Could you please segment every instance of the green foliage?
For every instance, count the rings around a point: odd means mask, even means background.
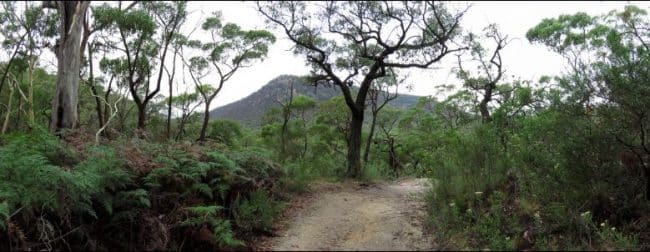
[[[244,246],[243,242],[235,238],[229,221],[220,218],[218,214],[222,207],[213,205],[211,206],[201,206],[187,207],[188,217],[180,223],[181,226],[199,228],[205,225],[211,230],[217,243],[221,246],[231,247]]]
[[[210,123],[210,130],[207,138],[213,139],[226,145],[230,147],[234,147],[237,143],[237,139],[241,138],[243,134],[241,127],[237,122],[230,120],[212,120]]]
[[[205,149],[186,149],[176,145],[168,146],[135,140],[139,150],[157,157],[152,161],[156,168],[149,170],[131,170],[138,166],[148,164],[135,164],[117,155],[119,148],[103,145],[87,148],[78,154],[80,160],[59,165],[52,163],[47,156],[74,151],[63,146],[60,140],[45,132],[30,134],[14,134],[4,137],[0,149],[0,172],[5,179],[0,184],[0,230],[7,231],[7,223],[11,223],[12,228],[32,232],[44,232],[36,229],[43,221],[51,225],[52,232],[74,232],[73,226],[88,225],[104,231],[106,235],[124,239],[140,229],[128,228],[127,223],[141,222],[144,228],[158,229],[150,234],[154,240],[158,234],[172,239],[173,243],[161,246],[178,246],[184,236],[177,234],[170,238],[167,229],[173,232],[182,232],[188,228],[197,231],[207,228],[213,236],[213,240],[222,248],[243,246],[244,242],[235,236],[260,228],[267,230],[280,209],[280,204],[263,190],[275,190],[271,187],[262,186],[240,191],[243,186],[272,184],[282,176],[281,168],[268,160],[272,154],[262,149],[249,148],[227,153]],[[102,234],[86,233],[69,242],[82,244],[93,239],[100,247],[106,245]],[[156,222],[162,215],[174,218],[172,223]],[[229,198],[230,194],[240,195],[241,199]],[[144,245],[135,246],[149,246],[149,240],[142,240]],[[56,224],[59,219],[71,225]],[[225,204],[231,206],[228,211],[224,211]],[[52,247],[64,245],[52,242]],[[18,234],[9,232],[9,238]],[[29,247],[41,246],[36,245],[22,244]],[[233,229],[231,222],[238,223]],[[135,152],[128,155],[140,155]],[[137,159],[146,160],[143,156]],[[2,238],[0,242],[8,242]]]
[[[17,57],[0,65],[7,78],[0,89],[0,119],[8,125],[0,140],[0,248],[30,250],[136,250],[197,249],[199,239],[187,234],[208,233],[219,249],[243,247],[246,236],[259,232],[269,232],[283,205],[277,198],[289,199],[287,192],[304,192],[314,178],[342,176],[345,171],[350,118],[349,97],[339,96],[323,102],[298,94],[288,103],[268,111],[261,129],[249,130],[230,120],[211,120],[207,137],[214,140],[201,147],[187,142],[202,131],[200,117],[209,115],[193,112],[201,105],[209,104],[236,71],[266,57],[276,37],[266,30],[245,30],[235,23],[226,23],[218,12],[202,21],[201,28],[213,41],[191,40],[170,25],[186,19],[186,3],[141,3],[119,7],[109,3],[92,7],[92,50],[110,55],[97,61],[101,72],[89,86],[88,69],[83,69],[79,97],[80,128],[60,139],[46,132],[56,77],[43,69],[39,57],[58,30],[59,14],[28,3],[21,11],[13,2],[3,2],[0,12],[0,35],[3,49]],[[478,75],[464,69],[456,72],[466,88],[441,101],[423,96],[415,107],[405,110],[386,107],[379,115],[363,177],[368,180],[407,175],[430,177],[435,185],[427,196],[431,224],[443,249],[541,250],[647,250],[648,196],[647,162],[650,130],[650,57],[647,10],[629,6],[598,17],[581,12],[543,20],[527,32],[528,41],[541,44],[569,60],[568,71],[560,76],[543,76],[537,83],[517,79],[488,86],[494,93],[489,105],[492,121],[480,122],[477,107],[479,96],[493,77],[494,66],[483,65]],[[260,3],[260,11],[296,43],[293,52],[304,55],[314,71],[308,80],[320,84],[338,84],[340,88],[369,76],[388,75],[372,81],[372,85],[395,85],[399,79],[393,68],[404,68],[457,50],[444,43],[461,35],[457,21],[463,13],[452,14],[439,3],[335,2],[323,9],[304,2]],[[174,47],[195,80],[194,90],[167,98],[157,94],[155,69],[178,85],[182,70],[158,69],[166,41]],[[98,145],[90,146],[97,115],[114,110],[103,105],[101,100],[115,101],[129,87],[129,97],[116,105],[118,111]],[[125,137],[136,125],[136,111],[151,101],[142,112],[149,121],[147,136],[135,140]],[[496,65],[497,56],[468,36],[470,55]],[[174,109],[170,127],[178,130],[174,142],[155,142],[159,139],[167,139],[163,114],[169,101]],[[499,40],[496,26],[489,26],[484,38]],[[356,72],[340,84],[332,73]],[[322,16],[330,17],[326,29],[310,19]],[[209,84],[201,81],[212,71],[221,78]],[[622,161],[623,154],[632,152],[635,161]],[[423,35],[401,40],[398,33]],[[99,103],[89,94],[98,89]],[[408,27],[399,27],[400,21],[410,21]],[[372,63],[389,64],[377,68]]]
[[[2,221],[0,223],[0,227],[3,232],[6,228],[6,224],[5,221],[9,219],[11,214],[10,212],[9,205],[6,203],[8,202],[4,202],[0,203],[0,216],[2,219]]]
[[[638,163],[632,167],[620,158],[628,150],[647,157],[647,151],[641,151],[648,143],[643,136],[648,134],[647,123],[648,91],[646,86],[648,51],[643,45],[647,34],[640,32],[639,27],[648,27],[646,13],[628,6],[624,11],[596,17],[581,13],[544,20],[526,34],[529,40],[542,43],[570,60],[571,71],[562,76],[539,79],[546,88],[535,88],[525,82],[515,82],[498,88],[503,96],[493,114],[494,122],[477,125],[472,114],[450,114],[455,111],[471,112],[472,99],[465,99],[465,94],[450,97],[455,102],[446,102],[431,114],[417,108],[409,112],[399,127],[419,130],[407,133],[404,139],[410,162],[417,161],[433,168],[427,173],[437,182],[429,197],[432,226],[440,227],[439,240],[445,241],[442,248],[469,249],[485,248],[503,250],[539,249],[543,250],[584,249],[619,250],[644,248],[643,236],[638,236],[640,229],[635,223],[647,218],[648,203],[643,200],[647,181],[640,172],[644,165]]]
[[[14,211],[18,209],[22,206],[37,207],[45,207],[51,209],[56,209],[62,206],[57,197],[57,188],[69,185],[74,181],[72,176],[68,172],[63,172],[56,166],[51,164],[45,154],[40,151],[37,142],[32,138],[25,135],[17,135],[6,141],[6,144],[0,148],[0,171],[4,179],[0,185],[1,199],[7,204],[10,211]],[[46,141],[45,146],[49,143]]]
[[[598,231],[592,223],[599,223],[605,220],[626,222],[615,217],[627,215],[645,207],[634,200],[643,183],[624,173],[617,166],[616,145],[608,134],[608,130],[594,125],[591,118],[565,112],[567,108],[557,110],[548,110],[531,116],[507,119],[513,133],[509,133],[495,124],[466,126],[460,129],[429,134],[439,141],[430,156],[439,158],[423,159],[437,162],[429,165],[434,168],[430,173],[437,183],[430,199],[432,222],[444,229],[439,238],[450,242],[447,248],[485,248],[504,250],[521,249],[532,245],[526,239],[537,241],[534,248],[545,249],[579,248],[590,249],[597,247],[616,249],[628,248],[634,244],[631,236],[598,236]],[[597,213],[597,220],[582,221],[579,217],[586,207]],[[563,233],[562,244],[551,245],[557,232]],[[596,239],[597,244],[582,244],[583,239]],[[534,237],[524,237],[524,232],[533,233]],[[457,238],[460,233],[466,238]]]
[[[175,150],[168,155],[159,157],[155,160],[165,166],[155,169],[144,178],[146,184],[154,188],[167,188],[167,190],[173,189],[180,193],[181,199],[188,198],[198,195],[206,197],[210,199],[223,198],[233,180],[241,170],[235,163],[220,152],[208,152],[199,162],[195,157],[184,151]]]
[[[240,229],[250,232],[270,231],[275,217],[281,212],[283,205],[276,202],[271,198],[267,194],[265,191],[258,190],[253,192],[245,199],[238,198],[235,204],[235,222]]]
[[[47,156],[62,148],[57,139],[47,133],[25,135],[17,134],[9,138],[4,146],[0,148],[1,169],[5,179],[0,186],[1,198],[8,212],[15,212],[22,218],[30,219],[42,211],[53,212],[62,218],[68,218],[72,214],[83,216],[88,215],[98,218],[94,202],[99,203],[110,214],[118,214],[112,209],[131,211],[139,207],[146,207],[150,205],[147,192],[141,189],[137,190],[124,190],[131,181],[131,175],[125,170],[121,168],[119,161],[110,149],[100,148],[89,151],[89,157],[71,168],[59,167],[48,160]],[[42,144],[36,144],[31,141],[37,141]]]

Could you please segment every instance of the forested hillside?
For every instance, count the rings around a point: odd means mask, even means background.
[[[0,148],[0,250],[323,250],[650,250],[650,19],[645,8],[630,5],[595,16],[580,10],[540,20],[520,39],[504,33],[497,24],[481,24],[480,32],[470,32],[465,19],[468,9],[447,2],[295,1],[249,3],[266,22],[263,27],[247,29],[217,12],[191,12],[187,7],[198,2],[159,1],[109,2],[70,1],[0,2]],[[249,67],[264,64],[279,41],[291,43],[290,52],[301,58],[312,71],[301,77],[289,68],[264,87],[237,102],[215,110],[214,102],[225,89],[235,88],[233,76],[256,74]],[[565,59],[564,71],[532,80],[509,73],[505,51],[518,39],[543,48]],[[412,69],[438,73],[444,59],[455,63],[447,72],[460,82],[445,96],[400,94]]]
[[[288,98],[292,89],[294,95],[300,95],[314,99],[317,102],[322,102],[331,99],[338,95],[338,91],[335,86],[323,86],[311,85],[301,78],[297,76],[283,75],[272,80],[257,91],[242,99],[215,109],[210,112],[210,117],[218,119],[228,119],[236,121],[244,125],[252,127],[259,127],[263,117],[267,111],[273,108],[277,108],[282,107],[282,102]],[[398,94],[395,99],[388,102],[392,106],[405,109],[413,106],[417,103],[418,96],[403,94]],[[388,90],[393,94],[384,94],[387,95],[393,95],[396,93],[392,90]],[[386,96],[380,96],[381,99]],[[382,90],[381,92],[387,92]]]

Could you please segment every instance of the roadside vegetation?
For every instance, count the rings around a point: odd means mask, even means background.
[[[545,19],[528,31],[525,39],[565,57],[568,65],[563,74],[530,81],[506,74],[502,52],[513,39],[490,24],[479,35],[463,31],[462,20],[466,10],[454,10],[439,2],[325,2],[312,6],[307,2],[259,2],[257,11],[268,20],[269,30],[246,30],[214,13],[203,18],[193,32],[208,34],[212,41],[199,41],[180,27],[188,27],[186,2],[97,3],[48,1],[44,3],[0,3],[0,38],[4,51],[0,75],[0,250],[172,250],[253,249],[256,236],[276,236],[274,225],[292,199],[309,190],[309,183],[318,179],[390,180],[405,177],[431,178],[432,189],[427,193],[427,221],[439,250],[650,250],[650,44],[650,21],[645,10],[631,6],[595,17],[579,12]],[[288,76],[285,95],[272,98],[277,105],[267,110],[258,127],[242,127],[237,121],[210,117],[210,106],[233,75],[245,74],[247,65],[262,64],[277,37],[288,38],[313,70],[311,76]],[[445,98],[421,97],[413,107],[403,108],[390,104],[407,81],[399,72],[405,69],[434,67],[442,58],[459,58],[453,72],[463,84]],[[323,102],[293,90],[296,85],[334,87],[340,94]],[[56,71],[47,70],[46,53],[56,54]]]

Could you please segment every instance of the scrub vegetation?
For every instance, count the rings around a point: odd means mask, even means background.
[[[330,2],[258,2],[256,8],[269,27],[247,30],[215,13],[203,16],[195,28],[188,21],[187,2],[86,2],[51,1],[18,3],[9,1],[0,3],[0,40],[4,50],[0,67],[0,250],[197,250],[256,249],[259,236],[279,236],[278,223],[296,200],[319,192],[324,196],[309,217],[325,211],[333,226],[296,225],[305,230],[324,230],[335,235],[336,226],[359,222],[336,217],[328,208],[341,210],[341,216],[369,216],[363,220],[396,224],[359,223],[361,227],[376,228],[353,237],[374,241],[370,234],[388,234],[409,216],[391,219],[384,214],[400,214],[405,207],[420,205],[402,199],[414,185],[390,185],[405,178],[427,178],[429,186],[412,189],[422,193],[424,214],[416,214],[425,227],[406,225],[420,237],[393,248],[459,250],[650,250],[650,23],[646,10],[632,6],[595,16],[579,12],[544,19],[527,31],[526,39],[567,59],[564,73],[532,81],[508,74],[501,54],[513,39],[491,23],[476,35],[463,29],[464,9],[452,8],[443,2],[378,2],[374,1]],[[291,41],[293,50],[312,70],[309,76],[282,76],[279,93],[255,96],[261,99],[228,114],[265,115],[240,121],[211,116],[212,105],[235,75],[250,74],[249,66],[263,63],[273,45],[279,38]],[[452,71],[460,82],[446,98],[419,97],[415,104],[394,105],[407,81],[405,70],[435,68],[443,60],[458,60]],[[326,248],[369,249],[363,244],[334,244]],[[329,89],[332,96],[324,97],[303,90]],[[334,184],[334,192],[322,190],[322,180]],[[372,212],[372,216],[354,212],[354,205]],[[281,249],[302,249],[283,242]],[[55,62],[47,62],[47,53],[55,55]],[[337,233],[353,230],[347,225]]]

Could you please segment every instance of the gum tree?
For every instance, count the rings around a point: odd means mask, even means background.
[[[316,84],[326,83],[335,85],[340,89],[351,116],[348,138],[347,173],[348,177],[360,177],[362,173],[360,156],[361,150],[362,127],[366,102],[371,86],[376,79],[386,76],[389,68],[427,68],[439,61],[449,54],[465,48],[453,45],[453,40],[460,32],[460,21],[464,12],[450,13],[442,3],[429,1],[425,2],[354,1],[348,2],[330,1],[313,3],[301,2],[288,2],[258,3],[258,9],[267,19],[272,26],[277,27],[295,44],[294,53],[304,55],[307,62],[313,69],[312,76]],[[354,96],[351,90],[353,85],[359,86],[358,92]]]
[[[197,88],[205,106],[201,131],[198,140],[201,143],[205,141],[208,126],[211,104],[215,97],[219,94],[222,89],[224,84],[239,70],[248,66],[257,60],[265,58],[268,52],[268,46],[275,42],[275,37],[270,32],[262,30],[245,30],[233,23],[222,24],[221,14],[217,13],[213,13],[213,15],[207,18],[202,24],[201,29],[210,35],[211,41],[202,44],[201,48],[205,55],[203,56],[196,56],[189,59],[190,74],[197,87],[199,86],[206,85],[195,73],[213,70],[217,74],[214,88]]]
[[[471,33],[469,39],[471,58],[471,62],[476,64],[478,71],[474,72],[463,66],[460,55],[458,57],[458,64],[459,68],[457,72],[459,79],[463,80],[465,87],[470,91],[476,93],[481,96],[478,104],[478,108],[481,115],[481,119],[483,123],[488,123],[492,121],[492,117],[489,108],[489,103],[493,101],[495,97],[502,94],[496,89],[505,74],[501,52],[507,45],[509,41],[508,37],[500,33],[496,24],[490,24],[484,30],[484,38],[493,41],[493,48],[487,48],[476,40]]]
[[[94,9],[95,24],[103,28],[104,32],[111,34],[116,34],[116,41],[110,41],[113,50],[118,52],[123,56],[113,59],[119,73],[120,81],[125,83],[138,111],[137,128],[140,134],[145,131],[148,104],[153,100],[160,91],[165,62],[170,47],[186,17],[185,3],[147,3],[133,4],[123,9],[121,2],[116,8],[105,4]],[[150,83],[154,74],[154,84],[152,89]],[[154,72],[157,59],[158,73]]]
[[[650,23],[646,11],[635,6],[626,6],[622,12],[613,11],[607,15],[594,17],[582,12],[571,15],[562,15],[557,18],[545,19],[527,32],[527,38],[533,42],[543,44],[566,58],[572,70],[567,74],[557,79],[565,95],[561,99],[568,102],[577,104],[579,116],[597,119],[598,123],[596,129],[605,128],[613,141],[619,143],[624,155],[630,156],[635,167],[627,167],[642,170],[646,181],[645,196],[650,201],[650,136],[650,110],[650,89],[648,84],[650,79]],[[625,160],[620,160],[625,164]]]
[[[63,129],[70,129],[75,128],[78,121],[78,116],[77,105],[78,101],[79,75],[81,64],[81,52],[82,26],[84,18],[90,2],[86,1],[78,1],[74,2],[62,1],[58,1],[54,3],[60,15],[59,33],[60,37],[55,48],[55,51],[58,62],[58,70],[55,94],[53,99],[51,127],[52,132],[59,132]]]

